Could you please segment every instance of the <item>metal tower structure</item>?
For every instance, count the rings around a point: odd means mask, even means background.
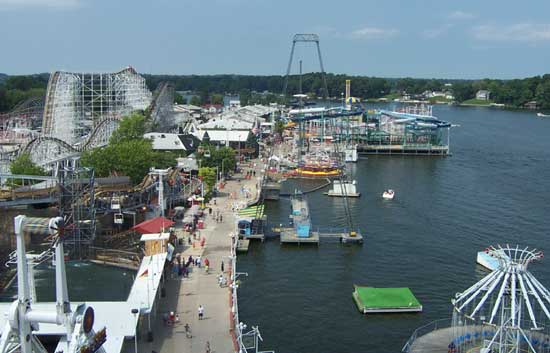
[[[292,64],[296,43],[315,43],[316,45],[317,51],[323,83],[323,97],[326,99],[328,95],[328,91],[325,72],[323,64],[320,46],[319,42],[320,42],[318,34],[295,34],[294,36],[290,54],[290,58],[288,64],[284,82],[283,91],[283,95],[286,96],[287,94],[288,82]]]
[[[86,246],[92,245],[95,238],[96,230],[96,225],[94,191],[94,170],[89,168],[73,167],[65,167],[58,172],[60,195],[59,207],[60,215],[64,218],[65,226],[65,244],[71,248],[76,256],[81,257],[85,255]]]
[[[498,260],[499,267],[462,293],[457,293],[452,301],[454,307],[453,314],[453,327],[455,340],[451,343],[458,352],[468,352],[479,351],[480,353],[497,352],[517,353],[522,352],[547,352],[547,345],[550,341],[550,293],[528,270],[528,266],[532,261],[543,259],[543,253],[534,249],[507,246],[499,246],[486,249],[487,253]]]
[[[47,89],[42,129],[43,135],[53,137],[72,145],[79,142],[99,124],[106,119],[118,119],[135,110],[145,110],[151,102],[152,96],[145,83],[145,79],[138,74],[133,68],[129,67],[116,73],[84,73],[54,72],[50,77]]]

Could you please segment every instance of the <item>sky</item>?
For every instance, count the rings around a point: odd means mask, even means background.
[[[0,72],[11,74],[26,74],[59,70],[78,72],[113,72],[132,65],[138,72],[158,74],[228,74],[279,75],[285,73],[289,58],[293,35],[297,33],[316,33],[319,37],[326,72],[385,77],[445,78],[458,79],[495,78],[507,79],[541,75],[550,72],[550,1],[470,0],[453,1],[387,0],[374,1],[368,0],[194,0],[0,0]],[[311,43],[302,43],[296,47],[292,72],[297,74],[298,60],[303,60],[304,72],[320,70],[315,48]]]

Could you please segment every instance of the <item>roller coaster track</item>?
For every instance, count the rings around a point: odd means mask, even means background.
[[[75,156],[84,151],[107,145],[111,135],[117,128],[121,117],[111,115],[98,122],[90,133],[87,139],[80,145],[73,145],[65,141],[61,138],[48,135],[47,131],[51,131],[53,122],[53,110],[56,93],[56,89],[61,72],[54,72],[49,81],[44,105],[43,124],[43,132],[45,135],[31,139],[20,148],[18,154],[29,153],[34,163],[43,166],[47,166],[52,162]],[[165,82],[161,82],[155,92],[153,99],[146,111],[148,122],[161,128],[169,128],[170,122],[170,111],[173,101],[174,93],[174,89],[172,85]],[[112,75],[126,74],[124,73],[137,74],[133,68],[127,68]],[[5,152],[2,157],[12,160],[15,155],[11,153],[4,156]],[[31,105],[29,100],[26,105],[22,104],[18,106],[22,108]],[[35,104],[43,100],[34,100]]]

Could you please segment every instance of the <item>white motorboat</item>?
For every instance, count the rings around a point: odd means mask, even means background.
[[[537,116],[540,117],[550,117],[550,115],[544,114],[539,112],[538,114],[537,112]]]
[[[387,199],[390,200],[394,198],[395,194],[394,190],[390,189],[384,191],[382,195],[383,199]]]

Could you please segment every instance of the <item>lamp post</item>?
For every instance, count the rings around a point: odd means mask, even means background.
[[[131,313],[135,316],[136,320],[136,324],[135,333],[134,338],[135,336],[135,353],[139,352],[138,351],[137,344],[137,339],[138,331],[137,327],[138,321],[138,316],[139,310],[135,308],[134,307],[131,311]]]

